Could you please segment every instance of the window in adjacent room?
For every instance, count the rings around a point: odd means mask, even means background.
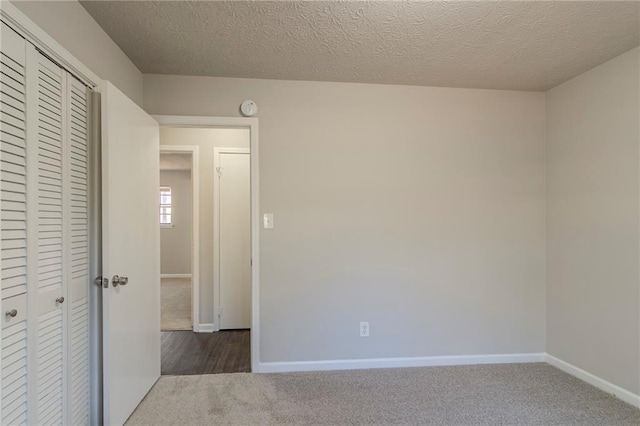
[[[164,186],[160,188],[160,223],[161,227],[172,227],[172,198],[171,187]]]

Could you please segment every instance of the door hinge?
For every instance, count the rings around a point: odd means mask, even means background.
[[[219,177],[223,176],[222,175],[222,167],[216,167],[216,171]]]

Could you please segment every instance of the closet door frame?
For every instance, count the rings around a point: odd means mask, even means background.
[[[76,77],[86,85],[94,90],[98,90],[102,80],[92,71],[76,58],[23,13],[15,6],[9,2],[4,1],[0,3],[0,19],[20,34],[29,42],[35,46],[47,56],[60,65]]]
[[[100,214],[101,210],[100,195],[101,182],[100,157],[100,128],[95,124],[99,122],[99,95],[103,81],[92,71],[63,47],[15,6],[8,1],[0,1],[0,20],[17,32],[28,42],[76,77],[92,91],[91,96],[87,98],[89,127],[88,154],[89,165],[88,188],[89,203],[88,210],[89,216],[90,250],[89,273],[90,278],[101,276],[101,243],[100,239],[101,219]],[[101,356],[102,352],[101,339],[102,331],[101,314],[101,287],[91,285],[89,290],[90,306],[90,322],[89,326],[90,342],[90,424],[100,424],[102,420],[102,395]],[[0,312],[2,312],[2,303],[0,297]],[[0,377],[0,389],[2,385]]]

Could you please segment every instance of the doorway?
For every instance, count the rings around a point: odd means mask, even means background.
[[[194,313],[198,311],[199,299],[196,285],[199,281],[199,266],[195,252],[197,246],[191,242],[198,239],[199,232],[198,225],[194,219],[194,204],[198,204],[199,186],[193,172],[194,157],[198,159],[198,147],[169,147],[160,149],[160,185],[159,189],[160,247],[160,258],[161,331],[193,330]]]
[[[192,245],[200,248],[199,254],[192,257],[199,258],[199,268],[193,266],[191,275],[199,274],[199,280],[192,279],[192,294],[199,293],[198,303],[193,303],[192,327],[187,330],[163,328],[161,340],[161,370],[163,375],[176,375],[251,372],[252,355],[253,289],[252,256],[253,244],[251,157],[251,127],[223,126],[189,126],[163,123],[161,116],[156,118],[160,123],[160,152],[176,155],[180,146],[183,151],[197,148],[198,160],[191,156],[192,182],[199,181],[198,190],[192,185],[192,196],[199,195],[199,207],[193,203]],[[179,184],[161,175],[160,200],[165,190],[165,201],[171,201],[172,206],[160,204],[160,220],[173,227],[171,231],[178,227],[178,219],[179,198]],[[162,288],[176,289],[182,279],[189,284],[189,274],[178,269],[168,272],[163,270]],[[180,256],[172,253],[170,261],[177,262]],[[161,249],[169,253],[176,247],[166,248]],[[163,296],[163,308],[169,306]],[[175,163],[181,162],[179,158],[174,158]]]

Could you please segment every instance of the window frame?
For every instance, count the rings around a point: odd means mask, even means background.
[[[158,209],[160,226],[162,228],[174,228],[173,217],[173,197],[172,188],[167,185],[161,185],[159,189],[159,211]],[[168,193],[169,199],[169,203],[162,203],[163,199],[163,193]],[[166,223],[162,222],[162,216],[168,216],[170,222]],[[163,214],[163,208],[169,208],[169,214]]]

